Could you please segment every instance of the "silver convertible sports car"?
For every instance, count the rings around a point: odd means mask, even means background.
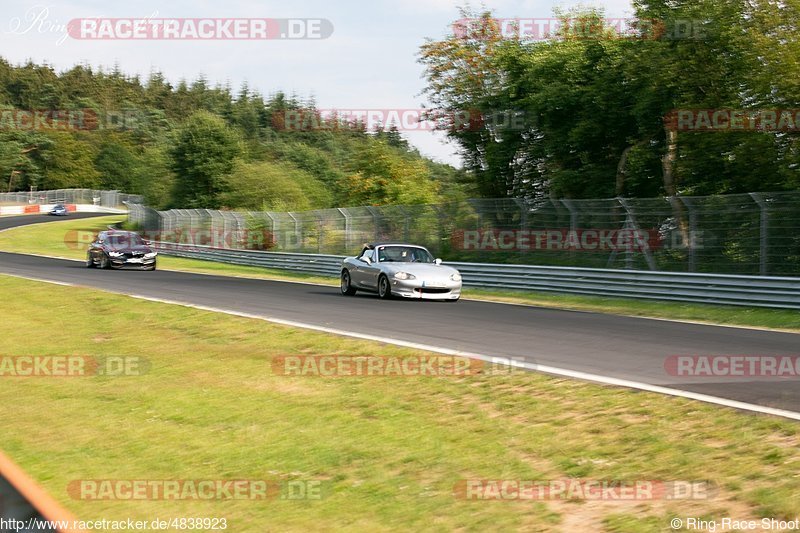
[[[346,257],[343,261],[341,275],[341,292],[345,295],[352,295],[361,290],[377,293],[380,298],[388,299],[394,296],[406,298],[441,300],[455,302],[460,298],[462,283],[461,275],[456,269],[443,265],[441,259],[435,259],[425,247],[409,244],[374,243],[366,244],[359,255],[355,257]]]

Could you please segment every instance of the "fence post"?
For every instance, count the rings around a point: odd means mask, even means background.
[[[375,240],[377,242],[381,240],[380,233],[379,220],[379,216],[377,215],[373,206],[366,206],[367,209],[373,217],[374,224],[374,228]]]
[[[410,216],[408,212],[402,205],[397,205],[398,208],[402,213],[404,217],[403,230],[403,241],[408,242],[410,238]]]
[[[769,224],[767,204],[759,193],[748,193],[760,208],[759,246],[759,274],[765,277],[768,273],[768,234]]]
[[[337,208],[337,211],[344,217],[345,225],[344,230],[345,234],[344,237],[345,247],[346,253],[349,253],[350,247],[351,220],[349,214],[342,208]]]
[[[685,197],[679,197],[679,199],[686,207],[689,213],[689,242],[683,244],[689,248],[689,259],[688,272],[696,272],[696,239],[695,239],[697,224],[697,214],[693,204],[689,198]]]
[[[276,223],[275,219],[270,212],[262,212],[270,221],[270,237],[271,241],[269,247],[270,248],[274,247],[279,241],[278,240],[276,232]]]
[[[447,217],[447,213],[442,209],[442,205],[438,204],[431,204],[431,207],[435,210],[438,221],[437,228],[437,234],[436,250],[434,253],[438,254],[442,247],[442,243],[446,237],[444,231]]]
[[[617,199],[626,211],[627,215],[625,225],[626,229],[640,230],[640,228],[633,211],[626,199],[619,197]],[[642,253],[651,271],[657,270],[656,265],[651,253],[648,242],[642,246]],[[629,247],[626,251],[626,268],[631,269],[632,267],[632,251]]]
[[[294,232],[295,234],[295,240],[298,244],[298,249],[302,249],[304,245],[304,242],[302,242],[302,238],[297,218],[294,216],[293,212],[287,212],[287,215],[293,220],[295,228]]]
[[[317,253],[321,253],[323,246],[323,221],[322,214],[318,211],[313,211],[314,215],[316,219],[317,225]]]
[[[575,235],[577,231],[577,223],[578,213],[570,199],[563,199],[559,201],[569,210],[570,216],[570,231]],[[570,252],[570,259],[572,264],[576,264],[576,252],[574,248]],[[551,201],[555,203],[556,199]]]

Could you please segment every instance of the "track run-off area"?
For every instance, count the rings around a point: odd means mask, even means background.
[[[106,291],[258,318],[300,327],[489,360],[499,357],[523,368],[568,377],[682,396],[743,409],[800,419],[800,382],[798,377],[688,377],[676,374],[674,364],[676,356],[793,356],[796,362],[800,349],[800,334],[736,327],[710,325],[470,300],[453,303],[380,299],[366,293],[344,298],[337,287],[297,282],[276,281],[159,270],[150,272],[132,270],[120,271],[88,269],[79,261],[0,252],[0,273],[57,283],[97,288]],[[52,216],[28,215],[0,218],[0,230],[30,224],[54,221]],[[77,212],[68,219],[103,215]]]

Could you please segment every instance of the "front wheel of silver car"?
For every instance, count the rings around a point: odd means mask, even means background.
[[[86,265],[87,268],[95,268],[96,266],[91,256],[91,254],[87,254]]]
[[[378,281],[378,294],[381,299],[387,299],[391,298],[391,291],[390,284],[388,279],[385,275],[381,275]]]
[[[350,274],[347,270],[343,270],[341,274],[341,282],[340,287],[342,295],[353,295],[356,293],[356,289],[352,287],[351,282]]]
[[[107,255],[103,253],[100,263],[99,268],[103,269],[107,269],[111,268],[111,263]]]

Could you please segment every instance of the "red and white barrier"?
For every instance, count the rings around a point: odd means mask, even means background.
[[[7,215],[16,215],[49,213],[57,204],[34,204],[31,205],[0,206],[0,216]],[[126,210],[89,204],[63,204],[67,208],[68,212],[90,212],[116,214],[128,213]]]

